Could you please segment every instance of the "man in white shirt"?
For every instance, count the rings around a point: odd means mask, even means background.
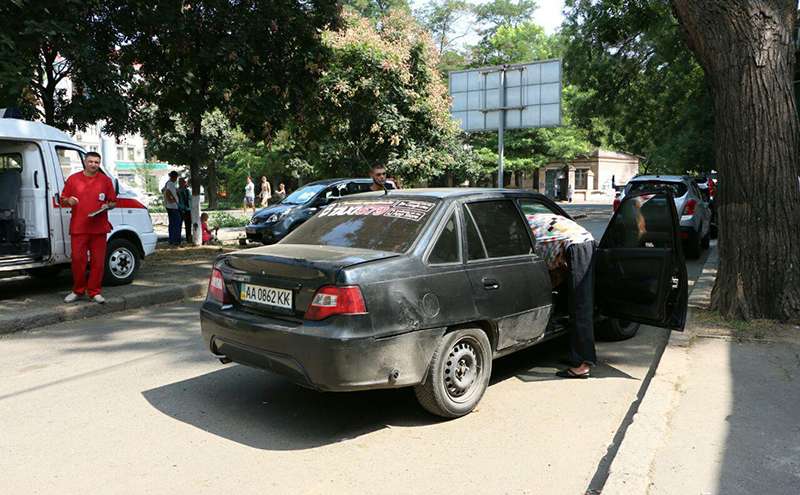
[[[169,179],[162,189],[164,199],[164,203],[168,216],[169,245],[173,246],[180,246],[182,219],[178,204],[177,180],[179,175],[177,171],[171,171],[169,174]]]

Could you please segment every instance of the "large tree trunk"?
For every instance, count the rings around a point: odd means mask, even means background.
[[[796,0],[672,0],[674,9],[687,37],[689,45],[703,67],[712,90],[715,116],[715,167],[719,173],[718,198],[720,268],[712,296],[712,306],[724,316],[734,318],[769,318],[783,320],[800,320],[800,185],[798,161],[798,119],[792,84],[795,51],[793,33],[796,16]]]
[[[207,171],[208,185],[207,189],[208,201],[208,206],[209,210],[216,210],[218,207],[218,182],[216,166],[216,161],[210,160],[207,166]]]
[[[202,245],[202,233],[200,229],[200,191],[201,187],[200,172],[200,144],[202,128],[202,112],[197,115],[192,117],[192,128],[190,166],[190,174],[192,194],[192,201],[191,210],[193,243],[197,246]]]

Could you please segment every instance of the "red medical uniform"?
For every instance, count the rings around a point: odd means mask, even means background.
[[[116,195],[112,181],[109,177],[99,172],[91,177],[79,172],[69,176],[62,192],[62,198],[74,197],[78,198],[78,204],[72,207],[70,226],[73,282],[73,293],[80,295],[87,293],[90,298],[100,294],[104,268],[106,249],[106,238],[111,229],[107,212],[103,212],[93,217],[88,215],[99,209],[103,204],[116,201]],[[90,263],[88,282],[86,276],[86,262]]]

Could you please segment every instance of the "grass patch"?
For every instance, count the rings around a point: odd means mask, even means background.
[[[725,319],[718,313],[713,311],[700,309],[692,309],[693,322],[697,328],[697,335],[727,336],[732,337],[740,341],[749,340],[766,341],[778,337],[781,341],[785,337],[796,338],[800,340],[800,326],[766,319],[756,319],[747,321],[734,319]]]

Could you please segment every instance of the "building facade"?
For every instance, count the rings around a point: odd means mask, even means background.
[[[575,159],[565,162],[550,162],[539,169],[538,191],[550,197],[557,199],[567,199],[570,190],[575,201],[590,201],[594,200],[603,201],[613,199],[617,188],[624,185],[639,172],[641,157],[626,153],[597,149],[587,155],[579,155]]]

